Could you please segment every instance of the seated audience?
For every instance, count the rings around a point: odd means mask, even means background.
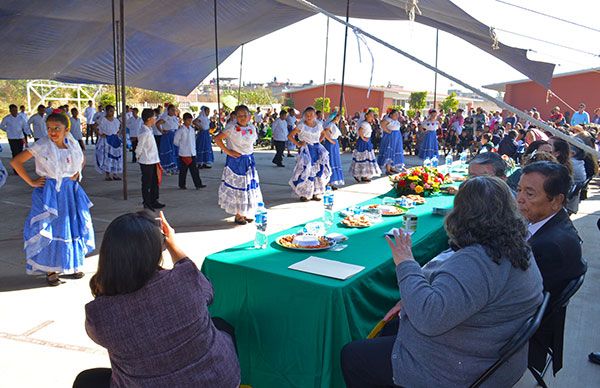
[[[497,153],[489,152],[477,154],[469,163],[468,168],[468,177],[470,178],[482,176],[494,176],[506,181],[507,179],[507,163]],[[458,188],[452,186],[445,189],[446,193],[454,195],[458,192]]]
[[[156,219],[149,213],[140,212],[123,215],[113,220],[106,230],[99,253],[98,271],[91,279],[90,286],[95,299],[86,305],[86,330],[91,339],[108,350],[112,369],[102,368],[83,371],[76,379],[74,387],[236,387],[240,384],[240,373],[232,327],[219,318],[211,318],[207,306],[213,301],[213,291],[210,283],[181,249],[175,239],[175,232],[161,213],[160,219]],[[161,268],[163,249],[168,249],[174,265],[172,271]]]
[[[553,148],[548,142],[544,140],[535,141],[528,146],[524,152],[521,158],[521,167],[525,166],[525,161],[530,159],[534,155],[539,152],[553,153]],[[507,183],[512,190],[516,191],[517,186],[522,172],[522,168],[518,168],[507,178]]]
[[[391,310],[388,316],[399,312],[399,317],[387,325],[397,324],[397,334],[385,335],[374,339],[354,341],[343,348],[341,355],[342,372],[348,388],[401,386],[412,387],[467,387],[498,359],[499,350],[536,311],[542,300],[542,279],[526,241],[527,227],[506,184],[500,178],[483,176],[472,178],[464,182],[454,201],[454,208],[446,218],[445,228],[455,253],[440,259],[434,259],[421,268],[412,256],[410,236],[399,231],[393,239],[388,238],[396,268],[397,280],[402,301]],[[527,349],[524,347],[488,379],[489,386],[500,387],[512,386],[520,379],[527,366]]]
[[[525,166],[518,187],[517,203],[520,211],[529,223],[529,243],[543,278],[544,290],[549,291],[552,299],[558,297],[569,282],[586,272],[586,265],[582,258],[581,241],[565,209],[566,199],[571,186],[571,178],[566,167],[560,164],[544,161],[540,161]],[[562,368],[562,349],[565,312],[554,317],[552,321],[542,326],[535,335],[535,341],[530,341],[529,361],[539,371],[543,370],[546,357],[546,346],[552,348],[554,355],[553,367],[555,373]]]
[[[498,146],[498,154],[502,155],[506,155],[516,161],[518,152],[518,145],[516,140],[518,136],[518,132],[514,130],[510,130],[503,138],[500,142]]]

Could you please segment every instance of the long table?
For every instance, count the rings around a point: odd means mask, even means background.
[[[269,236],[269,246],[264,250],[256,250],[250,242],[208,256],[204,262],[202,270],[212,283],[215,291],[215,299],[211,309],[212,315],[222,317],[235,327],[243,384],[250,384],[253,388],[288,387],[344,387],[340,364],[340,351],[345,344],[353,340],[365,338],[372,328],[395,303],[399,298],[393,261],[384,233],[392,227],[401,226],[401,217],[384,217],[382,222],[365,229],[348,229],[338,223],[343,218],[336,213],[336,224],[330,231],[342,233],[349,237],[347,248],[341,251],[301,252],[282,249],[275,241],[280,236],[297,232],[303,224]],[[447,236],[443,228],[443,217],[432,213],[432,207],[450,208],[453,203],[453,196],[441,195],[427,198],[426,203],[411,209],[410,213],[418,216],[418,226],[413,238],[413,253],[419,263],[424,264],[447,247]],[[312,255],[363,266],[365,270],[344,281],[291,270],[289,266]],[[367,201],[361,205],[380,203],[385,196],[396,196],[391,192]]]

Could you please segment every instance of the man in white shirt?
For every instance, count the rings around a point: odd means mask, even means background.
[[[132,163],[136,163],[136,149],[138,142],[138,136],[140,129],[143,124],[143,120],[138,116],[138,111],[137,107],[132,109],[132,114],[131,118],[127,118],[127,127],[129,128],[129,132],[132,145]]]
[[[263,115],[259,107],[258,106],[256,112],[254,116],[255,125],[261,129],[263,128]]]
[[[35,141],[37,141],[41,138],[47,137],[47,129],[45,119],[45,113],[46,109],[45,109],[44,105],[39,105],[37,109],[37,113],[31,116],[27,122],[28,126],[33,126],[33,136]]]
[[[287,117],[287,113],[285,110],[281,110],[278,118],[274,122],[272,128],[273,143],[276,149],[276,153],[272,161],[276,165],[279,167],[285,167],[282,162],[283,162],[283,155],[285,150],[288,134]]]
[[[19,113],[18,115],[26,122],[27,122],[29,118],[25,110],[25,106],[23,105],[22,104],[19,108]]]
[[[177,129],[174,138],[173,143],[179,147],[179,163],[180,167],[179,174],[179,189],[186,190],[186,182],[187,172],[189,168],[196,189],[207,187],[202,182],[199,174],[196,159],[196,141],[195,130],[192,124],[193,118],[191,114],[186,112],[183,116],[183,125]]]
[[[151,127],[154,126],[156,120],[155,113],[152,109],[147,108],[142,111],[142,117],[143,125],[140,127],[137,138],[138,141],[136,150],[138,162],[141,169],[141,179],[143,203],[144,208],[154,211],[166,207],[158,201],[159,195],[159,179],[158,175],[160,160],[157,145],[153,135]]]
[[[27,122],[22,119],[18,114],[18,109],[16,105],[12,104],[9,107],[10,114],[4,117],[0,123],[0,130],[6,131],[11,151],[11,153],[13,158],[23,151],[24,144],[26,143],[25,134],[30,135],[30,131],[27,126]]]
[[[92,132],[91,130],[92,136],[92,144],[94,144],[93,139],[93,134],[96,134],[96,143],[98,140],[98,128],[100,123],[104,118],[106,114],[102,105],[103,104],[99,104],[97,112],[93,115],[92,122],[93,122],[92,127]]]
[[[47,106],[46,107],[46,117],[53,113],[54,108],[53,105],[53,101],[49,101]]]
[[[93,120],[97,110],[93,107],[93,103],[90,99],[88,102],[88,107],[85,108],[84,112],[84,116],[86,120],[86,127],[85,144],[88,144],[89,139],[91,136],[92,144],[95,144],[94,139],[94,133],[93,128],[94,120]]]

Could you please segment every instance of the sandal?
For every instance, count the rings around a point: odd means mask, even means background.
[[[123,179],[120,177],[116,176],[112,178],[112,179],[116,181],[120,181]]]
[[[86,275],[82,272],[77,272],[75,273],[61,276],[64,278],[73,279],[80,279],[84,277]]]
[[[105,177],[105,179],[103,180],[108,181],[113,181],[113,178],[109,177]]]
[[[355,181],[360,183],[361,181],[358,177],[354,177]]]
[[[247,223],[246,219],[242,217],[237,217],[236,215],[234,222],[239,225],[246,225]]]
[[[244,217],[244,219],[245,219],[247,223],[251,223],[255,220],[252,218],[250,218]]]
[[[302,202],[306,202],[309,200],[305,197],[300,197],[300,201]]]
[[[320,201],[322,200],[321,197],[320,197],[316,195],[315,195],[310,199],[313,201]]]
[[[60,281],[59,274],[55,272],[52,273],[46,275],[46,281],[49,286],[57,286],[65,282],[61,280]]]

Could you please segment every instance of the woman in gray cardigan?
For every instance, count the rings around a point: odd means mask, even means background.
[[[397,331],[371,340],[355,341],[345,346],[342,352],[342,368],[347,386],[364,388],[388,386],[422,387],[467,387],[499,358],[499,350],[535,312],[542,300],[542,278],[526,242],[527,227],[516,207],[516,203],[507,185],[496,177],[476,177],[464,182],[454,200],[454,208],[444,222],[453,252],[438,256],[422,268],[412,257],[410,236],[401,232],[388,241],[396,267],[397,280],[402,299],[387,316],[398,314]],[[514,385],[526,370],[528,350],[524,347],[485,382],[489,387],[506,387]],[[395,325],[388,323],[387,332]]]

